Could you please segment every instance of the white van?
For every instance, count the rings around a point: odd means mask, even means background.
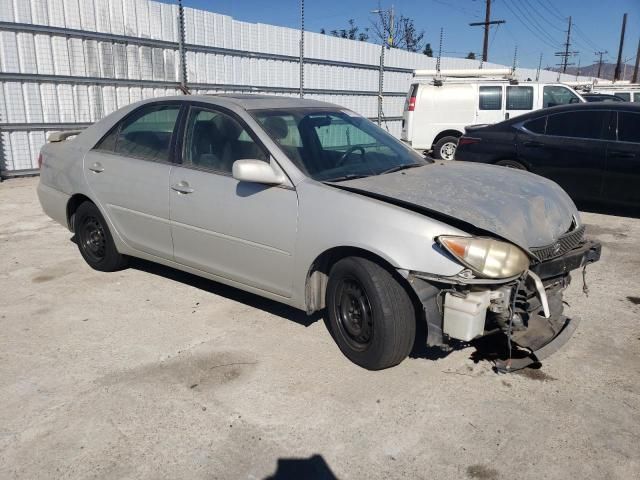
[[[415,70],[412,84],[404,108],[401,139],[414,149],[431,153],[432,157],[450,160],[454,158],[458,138],[463,134],[465,126],[476,124],[488,124],[500,121],[538,109],[562,104],[584,102],[581,96],[573,89],[564,85],[532,82],[518,82],[509,69],[493,69],[491,70]]]
[[[628,102],[640,102],[640,84],[634,84],[622,81],[610,84],[600,84],[594,83],[591,89],[592,93],[609,94],[614,95]]]

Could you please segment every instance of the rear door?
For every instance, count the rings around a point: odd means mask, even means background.
[[[536,173],[554,180],[576,200],[596,200],[601,199],[607,146],[608,141],[613,133],[612,112],[604,110],[582,110],[548,115],[540,119],[527,122],[523,125],[524,129],[518,138],[518,156]]]
[[[640,113],[617,111],[617,139],[608,144],[603,196],[605,201],[611,201],[630,204],[640,205]]]
[[[137,250],[170,259],[174,256],[169,221],[169,202],[168,191],[175,129],[181,106],[178,102],[167,104],[152,104],[143,106],[128,115],[113,128],[84,158],[85,177],[95,199],[124,242]]]
[[[416,83],[411,85],[409,92],[405,101],[402,124],[401,139],[404,141],[412,141],[412,132],[414,112],[416,107],[418,89],[420,85]]]
[[[475,124],[492,124],[502,120],[504,116],[504,107],[503,103],[504,87],[501,85],[480,85],[478,88],[478,107],[476,111],[476,115]]]
[[[534,107],[534,87],[532,86],[508,85],[506,89],[505,119],[511,118],[530,112]]]

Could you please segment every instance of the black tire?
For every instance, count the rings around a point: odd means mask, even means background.
[[[505,159],[507,160],[501,160],[496,162],[495,164],[497,165],[520,170],[527,170],[526,166],[520,162],[513,160]]]
[[[347,257],[337,262],[331,270],[328,281],[326,297],[329,327],[332,335],[343,354],[356,364],[370,370],[379,370],[397,365],[407,357],[413,347],[416,331],[416,313],[412,302],[407,292],[389,271],[373,261],[359,257]]]
[[[457,148],[458,138],[453,136],[447,136],[442,138],[434,145],[433,150],[433,157],[437,159],[450,160],[454,160],[455,156],[455,149]],[[453,144],[453,150],[454,151],[450,152],[451,144]]]
[[[127,259],[117,251],[106,221],[95,204],[87,201],[78,206],[74,216],[74,230],[78,247],[83,258],[93,269],[105,272],[111,272],[120,270],[126,267],[127,263]]]

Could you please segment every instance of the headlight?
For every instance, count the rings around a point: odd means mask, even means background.
[[[521,249],[512,244],[488,238],[452,236],[440,236],[435,240],[460,261],[480,276],[487,278],[507,278],[516,276],[527,270],[529,266],[529,258]]]

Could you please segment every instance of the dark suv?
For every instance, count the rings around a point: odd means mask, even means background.
[[[465,135],[460,138],[456,152],[456,160],[495,164],[530,171],[553,180],[561,186],[577,201],[592,201],[640,206],[640,106],[629,103],[600,102],[559,106],[537,111],[495,124],[486,126],[467,126]]]

